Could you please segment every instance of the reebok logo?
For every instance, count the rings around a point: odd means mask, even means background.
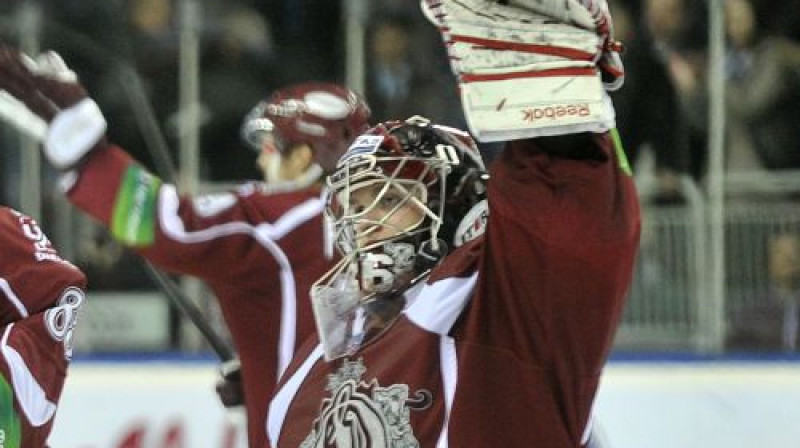
[[[581,104],[567,104],[543,107],[527,108],[522,110],[523,114],[522,121],[531,123],[540,120],[553,120],[565,117],[584,117],[590,115],[589,103],[583,103]]]

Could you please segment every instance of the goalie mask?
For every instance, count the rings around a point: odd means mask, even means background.
[[[485,185],[488,177],[476,145],[466,132],[430,123],[419,116],[405,121],[390,121],[377,126],[358,138],[339,161],[336,171],[328,177],[329,198],[326,212],[334,224],[335,240],[343,259],[312,287],[312,298],[318,330],[328,360],[352,353],[391,323],[405,305],[404,294],[421,281],[450,250],[479,234],[486,217]]]
[[[337,84],[318,82],[308,82],[289,86],[274,92],[269,99],[259,102],[245,118],[241,130],[242,138],[248,146],[259,153],[266,150],[265,140],[272,139],[268,149],[277,152],[277,157],[271,157],[266,178],[275,180],[281,157],[298,144],[308,144],[312,150],[314,163],[300,179],[287,187],[300,188],[307,186],[335,168],[336,162],[356,136],[368,129],[369,125],[370,110],[366,103],[353,91]]]

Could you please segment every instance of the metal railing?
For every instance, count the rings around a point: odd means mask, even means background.
[[[679,348],[699,348],[707,344],[714,344],[720,341],[709,341],[703,331],[717,316],[716,310],[705,310],[698,299],[706,295],[705,282],[708,268],[705,249],[707,229],[706,202],[694,182],[688,178],[682,178],[680,184],[681,193],[686,200],[684,204],[671,206],[643,206],[641,244],[635,267],[634,281],[617,336],[616,347],[625,349],[652,348],[672,349]],[[643,192],[642,203],[648,204],[648,192]]]
[[[784,172],[767,176],[763,173],[740,174],[732,176],[726,181],[726,197],[723,230],[725,248],[724,267],[725,295],[722,301],[709,300],[710,272],[714,262],[708,239],[711,222],[708,217],[707,202],[691,179],[682,179],[682,193],[687,199],[685,204],[665,207],[644,206],[642,239],[632,287],[617,336],[616,348],[622,350],[686,350],[709,352],[749,347],[780,350],[794,350],[797,344],[798,318],[796,311],[800,289],[800,173]]]

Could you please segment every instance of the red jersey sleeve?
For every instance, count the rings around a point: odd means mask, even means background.
[[[492,298],[479,305],[482,324],[493,329],[491,338],[504,345],[518,353],[536,354],[531,363],[568,362],[572,368],[587,374],[598,373],[604,361],[632,276],[632,266],[639,240],[640,224],[638,200],[632,178],[627,171],[624,156],[616,151],[608,134],[595,134],[586,143],[595,146],[583,152],[586,156],[578,159],[552,155],[536,146],[536,139],[511,142],[493,168],[488,192],[490,208],[486,250],[482,262],[482,289]]]
[[[238,268],[250,266],[251,259],[257,257],[252,240],[258,239],[267,247],[284,234],[271,231],[287,211],[302,201],[296,198],[272,197],[266,200],[263,195],[250,194],[245,186],[234,192],[193,197],[180,195],[174,185],[164,183],[157,177],[145,170],[120,148],[112,146],[92,155],[82,168],[67,194],[71,202],[109,228],[115,238],[166,270],[176,273],[193,275],[209,280],[231,277]],[[318,215],[323,205],[316,196],[305,193],[312,202],[304,216]],[[266,264],[263,269],[272,269]],[[301,209],[296,215],[304,214]]]
[[[489,218],[479,262],[479,274],[472,299],[452,332],[465,358],[471,356],[475,365],[485,365],[503,371],[497,374],[503,381],[488,382],[485,373],[471,370],[461,373],[460,385],[474,391],[467,399],[462,399],[456,411],[468,421],[493,418],[478,411],[479,403],[497,396],[513,396],[516,388],[526,390],[536,401],[535,409],[518,409],[497,415],[535,414],[538,421],[537,436],[542,440],[579,440],[587,422],[604,363],[609,352],[631,280],[640,231],[639,205],[632,178],[626,171],[623,156],[613,149],[609,136],[597,135],[587,140],[593,157],[578,159],[556,156],[536,146],[536,140],[512,141],[493,165],[488,188]],[[492,423],[511,431],[519,422],[496,421]],[[502,369],[503,364],[514,362],[517,369]]]

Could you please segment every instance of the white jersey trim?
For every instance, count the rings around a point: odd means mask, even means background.
[[[458,380],[458,358],[454,339],[448,336],[442,336],[440,344],[440,365],[445,399],[445,414],[441,433],[435,448],[448,448],[449,444],[449,422]]]
[[[404,312],[412,322],[428,331],[442,335],[447,335],[471,297],[477,280],[478,273],[474,272],[471,277],[452,277],[440,280],[432,284],[425,284],[419,294]]]
[[[6,297],[9,301],[17,310],[22,318],[28,317],[29,313],[26,307],[14,292],[6,279],[0,277],[0,290],[2,290]]]
[[[270,403],[267,417],[266,430],[272,446],[277,447],[280,435],[289,407],[302,383],[315,363],[322,358],[323,352],[322,344],[319,344],[292,376],[275,395]]]
[[[587,445],[588,448],[601,448],[605,446],[605,443],[602,443],[600,436],[595,437],[596,428],[595,421],[597,399],[593,400],[588,419],[584,428],[581,440],[581,445]]]
[[[323,211],[323,202],[318,198],[311,198],[286,212],[275,224],[265,223],[254,225],[242,221],[225,223],[197,231],[187,231],[178,213],[180,198],[174,185],[164,185],[160,190],[160,205],[159,220],[164,233],[176,241],[187,243],[200,243],[235,234],[249,234],[265,248],[273,256],[280,268],[281,295],[282,299],[280,333],[280,340],[278,346],[278,361],[277,378],[282,375],[293,357],[296,341],[296,294],[293,269],[285,253],[275,241]]]
[[[9,369],[16,399],[30,424],[35,427],[41,426],[48,422],[54,415],[56,411],[56,405],[48,400],[42,387],[37,382],[20,354],[13,348],[7,345],[9,336],[14,324],[9,324],[6,329],[0,342],[0,349]]]

